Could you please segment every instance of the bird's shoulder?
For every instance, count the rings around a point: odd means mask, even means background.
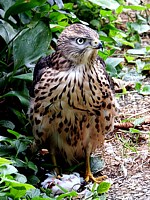
[[[62,70],[62,71],[67,68],[69,67],[70,63],[65,59],[64,58],[61,54],[61,52],[57,51],[53,52],[52,54],[45,57],[40,58],[35,66],[33,74],[33,80],[32,85],[30,89],[30,96],[33,97],[34,97],[34,90],[35,86],[41,79],[42,75],[48,71],[58,71]]]

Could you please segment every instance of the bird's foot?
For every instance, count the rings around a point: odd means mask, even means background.
[[[86,182],[90,181],[90,180],[99,184],[100,183],[106,179],[109,178],[105,175],[97,177],[94,177],[92,173],[88,173],[90,174],[86,174],[85,180]]]

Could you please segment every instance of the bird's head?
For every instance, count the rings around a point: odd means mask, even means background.
[[[79,64],[80,63],[86,63],[90,60],[94,60],[97,54],[98,49],[102,48],[102,45],[100,41],[99,40],[99,36],[97,32],[90,28],[84,25],[80,24],[74,24],[69,26],[60,34],[57,44],[57,49],[61,51],[63,55],[63,56],[72,61]]]

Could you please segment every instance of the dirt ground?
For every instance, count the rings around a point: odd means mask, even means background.
[[[108,176],[110,181],[112,185],[109,191],[107,200],[150,200],[150,95],[140,95],[134,90],[130,91],[118,98],[118,102],[120,107],[116,121],[115,131],[106,136],[104,152],[105,167],[102,172]],[[143,47],[150,45],[150,32],[146,32],[148,33],[143,34],[141,40]],[[121,21],[124,21],[124,24],[129,20],[135,16],[135,12],[126,14],[125,12],[121,17]],[[136,126],[132,123],[132,119],[140,119],[143,118],[143,122]],[[150,85],[150,73],[143,81],[143,85]],[[138,133],[131,133],[130,129],[134,128],[140,131]],[[120,121],[124,119],[129,119],[128,122],[123,123]],[[130,18],[128,17],[130,14]],[[121,28],[124,29],[124,27]]]
[[[109,191],[108,196],[108,200],[150,200],[150,156],[149,152],[150,148],[150,95],[148,96],[139,95],[138,93],[134,92],[129,92],[118,100],[120,107],[118,115],[116,119],[116,125],[115,132],[107,135],[105,143],[105,154],[104,152],[105,167],[102,172],[107,175],[112,183],[111,189]],[[130,118],[128,119],[137,118],[143,118],[143,122],[135,127],[133,127],[133,123],[120,123],[120,120]],[[139,133],[130,133],[129,128],[133,128],[132,127],[140,131]],[[149,77],[145,82],[146,84],[150,83]]]

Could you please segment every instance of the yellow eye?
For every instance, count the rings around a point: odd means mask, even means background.
[[[86,39],[84,38],[77,38],[76,41],[77,44],[81,45],[85,43]]]

